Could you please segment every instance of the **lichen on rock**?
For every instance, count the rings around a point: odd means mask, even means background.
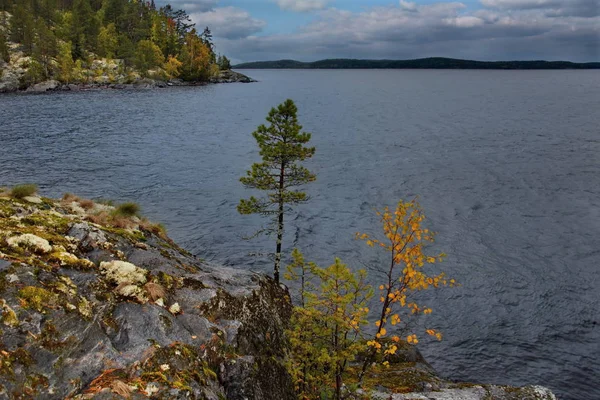
[[[140,219],[125,221],[136,229],[117,228],[111,218],[90,220],[97,208],[90,201],[78,200],[85,213],[77,213],[66,204],[76,200],[56,201],[42,197],[42,203],[33,203],[0,195],[0,309],[2,313],[0,336],[0,398],[8,397],[56,400],[67,398],[76,400],[121,398],[144,399],[276,400],[296,398],[293,382],[285,367],[288,343],[285,334],[292,311],[289,292],[270,278],[247,271],[204,262],[179,247],[154,225]],[[555,400],[537,387],[515,388],[486,385],[455,384],[443,380],[413,351],[388,369],[377,369],[364,380],[375,397],[380,386],[388,387],[383,399],[456,399],[481,392],[481,400],[498,398],[508,400]]]
[[[79,200],[87,214],[78,214],[63,202],[44,198],[40,204],[0,196],[0,251],[0,291],[2,295],[3,328],[0,332],[0,355],[0,397],[7,393],[27,393],[27,399],[64,399],[112,398],[116,396],[163,399],[179,398],[214,399],[277,399],[293,397],[293,389],[284,365],[285,343],[276,332],[282,332],[288,313],[287,292],[269,279],[248,272],[206,263],[186,252],[165,236],[164,231],[141,219],[131,225],[139,229],[125,229],[114,226],[112,219],[87,221],[96,206]],[[45,253],[21,247],[14,248],[3,238],[30,234],[48,242]],[[44,383],[31,387],[32,378]],[[89,263],[86,268],[77,266],[83,261]]]
[[[6,239],[8,245],[14,248],[18,248],[27,249],[37,253],[47,253],[51,251],[52,247],[47,240],[33,234],[28,233],[20,235],[11,237]]]
[[[138,267],[131,263],[125,261],[115,260],[116,261],[102,262],[100,264],[100,269],[103,275],[110,281],[118,285],[126,283],[134,284],[142,284],[146,283],[146,276],[148,271]]]

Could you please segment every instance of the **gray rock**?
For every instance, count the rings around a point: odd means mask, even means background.
[[[40,93],[48,91],[56,90],[60,85],[59,81],[53,80],[49,80],[39,83],[38,83],[30,87],[25,91],[29,92]]]
[[[255,80],[243,74],[230,70],[221,71],[217,77],[211,79],[211,83],[232,83],[236,82],[243,83],[247,83],[256,82]]]
[[[293,386],[284,365],[285,341],[282,335],[291,311],[287,290],[267,278],[245,271],[204,263],[178,247],[148,232],[122,233],[92,225],[73,214],[65,221],[72,221],[63,246],[78,245],[71,251],[78,257],[96,261],[96,267],[60,267],[41,256],[30,266],[27,258],[12,266],[9,261],[11,256],[19,260],[20,255],[0,245],[8,260],[0,260],[0,269],[13,268],[17,283],[6,286],[1,296],[17,315],[20,326],[2,326],[0,341],[13,363],[0,371],[0,383],[9,394],[26,391],[31,399],[61,399],[116,398],[111,385],[116,380],[156,385],[155,399],[290,399],[294,397]],[[160,284],[166,292],[158,303],[119,294],[116,285],[106,279],[97,266],[101,260],[116,260],[121,258],[147,271],[147,279],[155,284]],[[32,306],[22,300],[20,290],[33,286],[43,298],[39,305]],[[41,379],[48,384],[29,389],[32,379]],[[175,315],[168,310],[176,302],[180,308]],[[58,204],[53,210],[65,214],[65,207]],[[149,291],[140,283],[139,290],[149,298]],[[159,376],[166,376],[170,384],[166,385]],[[31,204],[29,212],[42,205]],[[179,378],[178,389],[171,384]],[[131,398],[144,398],[134,392]],[[10,377],[1,371],[12,371]]]
[[[0,76],[0,93],[4,93],[17,91],[20,85],[19,78],[18,74],[12,70],[7,68],[2,70],[2,74]]]

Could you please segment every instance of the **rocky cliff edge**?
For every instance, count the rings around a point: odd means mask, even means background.
[[[284,334],[292,309],[287,289],[267,277],[240,269],[233,269],[204,262],[182,249],[167,237],[162,227],[136,215],[135,207],[115,207],[67,195],[60,201],[34,196],[15,196],[0,190],[0,399],[148,399],[295,399],[293,385],[285,368],[286,342]],[[450,382],[439,377],[414,346],[406,344],[388,367],[376,366],[366,376],[363,389],[349,399],[413,400],[556,400],[551,391],[540,386],[514,387]]]

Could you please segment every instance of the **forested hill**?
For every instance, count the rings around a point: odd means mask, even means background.
[[[197,31],[186,12],[167,6],[158,8],[153,1],[131,0],[0,0],[0,72],[12,73],[11,64],[14,70],[24,66],[26,73],[20,77],[23,86],[54,78],[62,83],[90,81],[98,75],[107,76],[109,81],[116,80],[118,76],[133,79],[138,76],[160,79],[171,79],[178,78],[189,81],[206,81],[223,69],[230,69],[227,57],[217,56],[209,28]]]
[[[313,62],[303,62],[292,60],[287,60],[252,62],[235,65],[235,69],[600,69],[600,62],[584,63],[576,63],[565,61],[550,62],[546,61],[499,61],[489,62],[435,57],[410,60],[371,60],[349,59],[329,59]]]

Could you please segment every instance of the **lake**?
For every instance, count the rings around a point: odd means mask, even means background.
[[[260,254],[274,251],[274,239],[241,240],[265,222],[259,217],[240,216],[235,209],[240,198],[251,195],[237,180],[260,157],[251,132],[262,123],[270,108],[291,97],[298,104],[300,120],[318,151],[306,165],[317,174],[317,181],[305,187],[312,199],[288,215],[284,247],[298,246],[308,258],[326,267],[337,255],[354,268],[377,264],[378,254],[354,239],[354,232],[381,232],[374,210],[417,195],[427,217],[427,226],[438,233],[432,252],[444,251],[449,257],[439,266],[462,285],[427,294],[425,299],[435,312],[426,318],[427,326],[441,329],[445,336],[441,343],[424,340],[419,346],[429,362],[444,376],[459,380],[519,385],[538,384],[550,387],[563,399],[600,399],[600,74],[596,71],[323,70],[246,70],[258,83],[140,91],[106,91],[0,96],[0,185],[36,182],[45,196],[57,197],[68,191],[86,197],[137,201],[149,218],[164,223],[175,240],[204,259],[241,268],[270,272],[271,262]]]

